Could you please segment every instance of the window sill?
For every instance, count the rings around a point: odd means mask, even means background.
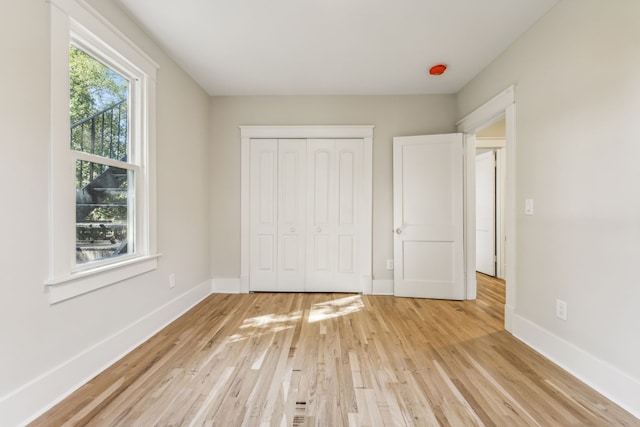
[[[68,276],[44,281],[49,295],[49,300],[50,304],[55,304],[60,302],[116,283],[139,275],[153,270],[157,268],[158,258],[162,255],[160,254],[145,256],[128,259],[118,263],[111,264],[88,270],[71,273]]]

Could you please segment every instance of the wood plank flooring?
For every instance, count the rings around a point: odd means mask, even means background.
[[[503,330],[504,282],[478,274],[478,300],[459,302],[344,294],[270,294],[212,295],[31,424],[35,426],[353,426],[640,426],[640,421],[545,359]]]

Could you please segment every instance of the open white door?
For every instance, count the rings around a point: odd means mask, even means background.
[[[492,276],[496,276],[496,168],[495,151],[489,151],[476,156],[476,271]]]
[[[398,296],[461,300],[465,298],[463,223],[463,134],[446,134],[422,136],[398,137],[393,138],[394,245],[394,294]]]

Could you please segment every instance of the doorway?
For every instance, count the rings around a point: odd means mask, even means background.
[[[506,153],[505,128],[505,120],[503,116],[499,121],[476,132],[475,136],[476,144],[476,166],[475,170],[476,184],[476,271],[483,274],[505,280],[506,266],[506,242],[504,214],[504,198],[506,183],[505,165]]]
[[[465,227],[465,236],[467,291],[468,299],[474,299],[476,295],[476,238],[475,234],[476,224],[475,164],[476,148],[476,137],[479,132],[504,119],[504,139],[505,143],[504,158],[504,172],[505,176],[504,197],[504,232],[506,244],[503,251],[505,263],[509,267],[504,271],[505,287],[505,329],[513,333],[513,321],[515,309],[517,284],[516,279],[517,260],[515,247],[517,240],[515,223],[516,205],[515,183],[516,179],[515,162],[516,150],[515,127],[515,86],[510,86],[466,116],[458,122],[458,131],[465,134],[465,154],[466,188],[470,190],[465,193],[466,210]]]

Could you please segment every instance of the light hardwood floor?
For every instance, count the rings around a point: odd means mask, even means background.
[[[478,274],[478,300],[459,302],[344,294],[270,294],[212,295],[34,422],[33,426],[297,426],[639,426],[640,421],[545,359],[503,330],[504,282]]]

